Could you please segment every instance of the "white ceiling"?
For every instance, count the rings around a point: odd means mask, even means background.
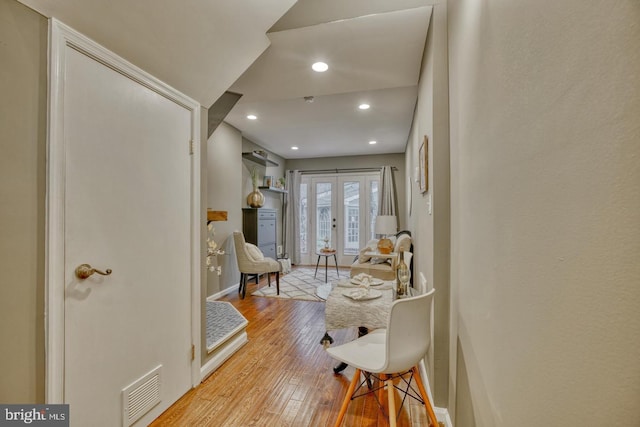
[[[211,106],[227,89],[244,95],[226,119],[249,139],[286,158],[298,158],[404,152],[415,105],[421,61],[433,0],[206,0],[159,1],[155,0],[18,0],[47,17],[54,17],[102,45],[207,107]],[[311,72],[310,65],[319,58],[329,63],[330,69],[322,74]],[[356,108],[360,102],[370,103],[371,109],[363,112]],[[259,116],[258,120],[250,123],[245,116],[250,112]],[[314,103],[304,103],[303,96],[315,96]],[[290,151],[290,145],[300,146],[299,151]],[[379,141],[375,146],[368,145],[369,140]]]
[[[270,27],[294,4],[296,0],[191,0],[169,1],[145,0],[18,0],[47,17],[53,17],[71,27],[207,107],[211,106],[264,50],[270,44],[266,34]]]
[[[244,95],[224,120],[240,130],[246,138],[285,158],[304,158],[404,152],[416,102],[418,79],[431,11],[426,1],[337,1],[301,0],[274,26],[268,36],[272,44],[228,90]],[[330,68],[324,74],[311,71],[311,64],[319,60],[327,62]],[[365,102],[371,105],[370,110],[359,110],[358,105]],[[304,96],[314,96],[314,103],[305,102]],[[254,113],[259,119],[251,121],[245,117]],[[369,140],[376,140],[378,144],[368,145]],[[323,17],[332,21],[319,22]],[[290,150],[294,144],[299,150]]]

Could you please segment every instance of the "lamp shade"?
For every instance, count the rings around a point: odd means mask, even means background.
[[[375,234],[389,235],[397,233],[397,220],[395,215],[377,215],[375,222]]]

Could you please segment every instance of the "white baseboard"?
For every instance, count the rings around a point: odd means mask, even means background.
[[[452,421],[449,415],[447,408],[442,408],[433,406],[434,412],[438,421],[444,423],[445,427],[453,427]],[[424,380],[429,377],[426,374],[426,368],[423,360],[421,360],[419,366],[420,374]],[[432,403],[433,401],[433,396],[430,387],[429,381],[423,381],[428,396]]]
[[[436,415],[437,420],[444,423],[445,427],[453,427],[453,424],[448,412],[449,411],[445,408],[434,407],[434,411]]]
[[[236,284],[224,289],[221,291],[217,293],[211,295],[206,298],[207,301],[214,301],[238,289],[239,284]]]
[[[201,376],[201,381],[203,381],[210,375],[241,347],[248,342],[248,337],[246,332],[243,332],[236,337],[230,340],[217,351],[212,358],[203,365],[200,370]]]

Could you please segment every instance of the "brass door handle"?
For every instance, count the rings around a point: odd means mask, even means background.
[[[91,265],[87,264],[80,264],[75,270],[76,276],[80,279],[85,279],[89,277],[95,273],[105,276],[109,275],[113,272],[110,268],[105,271],[101,271],[91,267]]]

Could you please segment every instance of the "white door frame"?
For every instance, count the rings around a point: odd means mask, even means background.
[[[52,404],[64,402],[64,338],[65,334],[64,267],[65,170],[64,113],[63,106],[65,58],[65,49],[69,47],[89,56],[106,66],[187,109],[191,116],[191,136],[194,149],[191,158],[191,275],[190,279],[191,297],[191,339],[195,349],[195,356],[191,368],[191,380],[193,388],[200,383],[201,311],[201,274],[203,255],[201,241],[202,216],[200,208],[200,175],[200,105],[196,102],[53,18],[49,22],[49,84],[47,182],[47,220],[45,266],[45,314],[46,378],[45,401]]]
[[[370,203],[370,189],[371,181],[375,180],[379,181],[379,174],[367,172],[363,173],[323,174],[304,175],[302,182],[307,183],[308,215],[308,254],[301,254],[301,264],[315,265],[317,261],[315,249],[316,241],[316,205],[317,201],[315,183],[320,182],[332,183],[333,218],[336,218],[336,228],[332,230],[332,246],[337,249],[338,264],[344,266],[350,265],[357,253],[344,255],[344,239],[346,223],[344,216],[344,188],[343,183],[350,181],[360,182],[360,192],[361,202],[359,207],[360,227],[360,237],[359,248],[363,247],[370,239],[370,226],[371,219],[368,208]]]

